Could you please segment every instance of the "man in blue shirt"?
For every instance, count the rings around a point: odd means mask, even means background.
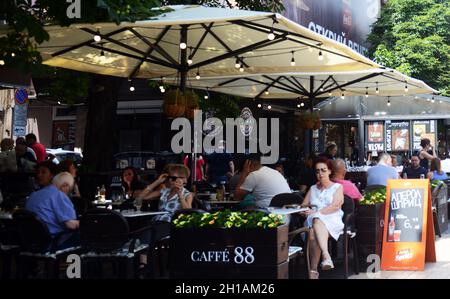
[[[35,213],[47,226],[52,236],[53,236],[66,231],[73,231],[79,228],[79,222],[76,218],[76,213],[73,204],[66,194],[69,194],[73,188],[74,183],[74,179],[68,172],[62,172],[54,177],[52,184],[32,193],[26,203],[26,209]],[[61,240],[59,248],[64,247],[69,247],[62,244],[67,242],[70,239],[66,238]],[[76,235],[75,239],[79,239]]]
[[[386,186],[388,179],[399,179],[398,174],[396,170],[392,165],[392,159],[390,155],[386,153],[380,154],[379,163],[375,166],[370,168],[367,173],[368,177],[367,178],[367,186],[375,185],[379,185]]]
[[[428,172],[424,167],[420,166],[420,159],[417,155],[413,155],[411,158],[411,166],[409,167],[404,168],[402,172],[402,176],[403,178],[412,179],[420,179],[422,174],[424,179],[427,177],[427,172]],[[406,178],[405,176],[406,173]]]

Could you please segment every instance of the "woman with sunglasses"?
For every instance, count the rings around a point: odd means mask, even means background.
[[[333,183],[330,179],[332,172],[332,161],[322,157],[316,161],[315,166],[316,175],[318,182],[310,188],[303,203],[304,206],[314,205],[317,206],[317,211],[310,209],[303,214],[307,217],[304,225],[311,229],[310,236],[310,261],[311,265],[310,278],[318,280],[319,274],[317,270],[320,259],[322,254],[322,270],[331,270],[334,266],[328,248],[328,239],[331,235],[336,241],[342,233],[344,225],[342,221],[343,213],[341,207],[344,201],[343,186],[337,183]]]

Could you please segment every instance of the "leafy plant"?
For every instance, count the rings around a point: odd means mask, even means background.
[[[176,228],[197,228],[204,227],[227,228],[275,228],[285,223],[282,215],[271,214],[267,214],[263,212],[256,211],[252,212],[234,212],[228,209],[227,210],[203,214],[199,213],[185,214],[180,214],[173,222]]]
[[[384,203],[386,199],[386,188],[380,188],[378,189],[373,190],[366,192],[365,191],[364,197],[359,203],[359,204],[364,205],[373,205],[379,203]]]

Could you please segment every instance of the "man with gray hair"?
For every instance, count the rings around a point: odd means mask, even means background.
[[[67,195],[72,189],[74,184],[74,180],[70,173],[66,172],[61,172],[53,178],[53,183],[39,190],[32,193],[26,202],[25,208],[30,211],[36,214],[39,219],[46,224],[49,230],[50,234],[54,237],[62,233],[70,232],[74,232],[79,228],[79,224],[73,204]],[[58,249],[63,249],[69,247],[76,246],[79,242],[79,237],[78,233],[73,233],[75,234],[68,235],[64,238],[60,238],[60,242],[58,245]]]
[[[379,160],[377,165],[369,169],[367,175],[368,175],[367,180],[367,186],[378,185],[387,186],[387,179],[398,179],[399,177],[398,173],[394,167],[392,167],[392,159],[390,155],[386,153],[380,154]]]

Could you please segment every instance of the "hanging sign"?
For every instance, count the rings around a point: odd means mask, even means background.
[[[414,121],[413,122],[413,150],[421,150],[420,143],[423,138],[428,138],[430,141],[432,146],[435,147],[436,143],[436,121],[434,120],[416,120]]]
[[[28,99],[28,92],[24,89],[19,89],[15,91],[15,103],[18,105],[22,105],[27,103]]]
[[[384,151],[384,122],[369,122],[367,126],[367,135],[366,133],[367,138],[366,142],[368,151]]]
[[[425,261],[431,262],[435,262],[436,258],[434,242],[434,229],[431,208],[431,198],[429,180],[419,179],[400,180],[388,180],[386,198],[383,241],[381,265],[381,270],[424,270]]]
[[[410,121],[402,121],[396,122],[386,121],[386,151],[409,151],[410,147],[410,134],[409,136],[410,128]]]

